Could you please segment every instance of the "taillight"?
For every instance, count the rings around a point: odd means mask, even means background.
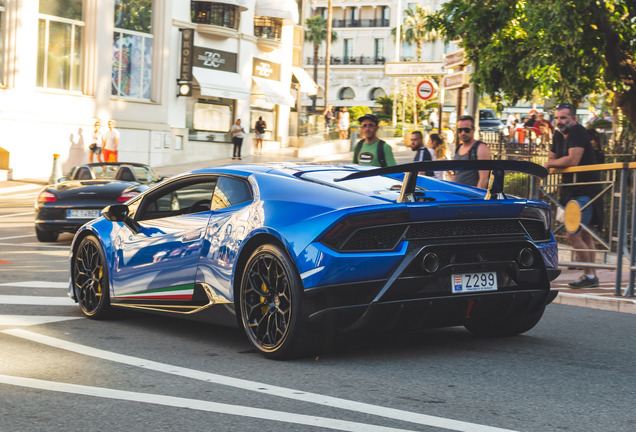
[[[55,202],[56,200],[56,195],[51,192],[47,191],[42,191],[39,195],[37,199],[38,202]]]
[[[403,234],[405,226],[395,226],[410,221],[408,210],[403,211],[396,211],[376,213],[352,216],[348,218],[341,220],[322,237],[321,241],[325,244],[335,249],[349,249],[352,238],[351,234],[362,229],[376,228],[384,233],[387,237],[386,239],[378,239],[378,241],[371,241],[364,249],[391,249]],[[390,227],[396,229],[386,229]]]
[[[140,193],[137,191],[128,191],[130,192],[126,192],[122,193],[118,199],[118,202],[125,202],[138,195]]]

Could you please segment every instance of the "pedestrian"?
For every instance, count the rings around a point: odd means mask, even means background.
[[[323,112],[324,116],[326,132],[326,139],[329,139],[329,134],[334,122],[335,118],[335,113],[333,109],[332,105],[328,105],[327,109]]]
[[[381,167],[391,166],[396,165],[391,146],[376,136],[379,129],[378,118],[372,114],[366,114],[358,119],[360,126],[361,134],[364,138],[358,142],[354,150],[353,163],[357,164]]]
[[[510,112],[507,118],[506,125],[505,125],[508,130],[509,139],[512,143],[516,141],[515,136],[515,129],[516,125],[519,121],[516,114],[511,112]]]
[[[564,168],[596,164],[596,157],[587,130],[581,125],[577,123],[575,109],[572,105],[563,103],[556,106],[555,120],[556,129],[547,162],[546,168]],[[600,181],[599,171],[577,172],[576,183],[573,173],[564,173],[561,180],[561,184],[577,183],[571,186],[561,186],[560,203],[564,206],[571,201],[576,201],[581,210],[580,218],[581,224],[587,226],[592,224],[601,225],[603,217],[598,205],[590,204],[591,200],[600,193],[599,186],[580,183],[596,182]],[[575,257],[580,262],[594,263],[595,259],[595,244],[592,236],[587,230],[579,228],[575,233],[566,232],[566,236],[571,245],[575,250]],[[599,282],[594,268],[584,267],[584,274],[576,281],[569,283],[570,288],[584,288],[597,287]]]
[[[115,120],[108,120],[108,129],[102,136],[102,144],[103,162],[118,162],[118,145],[120,136],[119,131],[115,129]]]
[[[457,148],[454,156],[454,160],[490,160],[490,155],[489,148],[485,143],[474,138],[475,130],[475,121],[473,117],[468,115],[460,116],[457,126],[457,131],[461,145]],[[474,186],[485,189],[488,182],[489,171],[485,170],[481,171],[469,170],[455,171],[454,181],[458,183],[470,186]]]
[[[260,115],[257,121],[256,121],[254,129],[255,129],[255,142],[256,148],[255,152],[257,155],[262,154],[262,149],[263,141],[267,125],[266,123]]]
[[[241,124],[241,120],[237,119],[235,123],[231,129],[231,133],[233,145],[233,154],[232,159],[242,160],[241,153],[241,149],[245,135],[245,131]]]
[[[350,123],[350,115],[348,110],[343,106],[338,114],[338,123],[339,139],[344,141],[347,137],[348,131]]]
[[[89,145],[89,163],[93,163],[94,159],[94,156],[96,156],[98,161],[102,163],[102,139],[101,124],[99,120],[94,123],[94,130],[91,136],[91,141]]]
[[[448,159],[448,149],[446,144],[442,136],[436,133],[431,133],[429,137],[427,145],[430,152],[433,161],[438,160],[443,160]],[[435,171],[434,176],[439,179],[443,179],[445,173],[442,171]]]
[[[547,143],[551,142],[552,135],[554,131],[554,127],[551,122],[547,118],[546,120],[543,112],[539,112],[537,115],[537,120],[535,125],[537,126],[540,134],[540,141],[541,147],[545,149]]]
[[[428,147],[424,145],[423,138],[421,131],[415,131],[410,133],[410,146],[412,151],[416,152],[413,160],[414,162],[429,161],[433,160],[431,152]],[[420,175],[430,176],[434,176],[434,171],[427,171],[425,172],[419,172]]]

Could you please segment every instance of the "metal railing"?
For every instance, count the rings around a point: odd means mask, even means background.
[[[526,198],[542,199],[550,204],[553,209],[553,223],[552,230],[559,243],[566,243],[564,223],[557,221],[556,214],[558,208],[565,210],[558,197],[560,190],[565,186],[595,185],[598,190],[591,202],[600,201],[604,212],[604,223],[601,228],[581,224],[581,228],[589,233],[596,243],[594,263],[575,261],[576,253],[585,250],[569,248],[571,258],[567,261],[561,261],[559,265],[584,268],[610,269],[616,271],[616,282],[615,295],[619,296],[634,297],[634,288],[636,281],[636,162],[619,162],[575,167],[550,171],[550,175],[542,182],[532,177],[521,174],[509,173],[506,177],[504,190],[510,195]],[[480,138],[488,144],[493,159],[529,160],[544,166],[548,158],[549,148],[532,140],[524,143],[511,142],[497,132],[482,132]],[[594,171],[599,173],[600,180],[593,182],[577,181],[577,173]],[[623,269],[628,261],[629,281],[627,288],[622,292]],[[563,183],[562,174],[573,174],[573,183]],[[606,159],[620,159],[615,155],[606,155]]]

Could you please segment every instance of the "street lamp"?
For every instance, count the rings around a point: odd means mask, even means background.
[[[178,89],[177,96],[177,97],[184,96],[191,96],[192,94],[192,85],[190,81],[177,80]]]

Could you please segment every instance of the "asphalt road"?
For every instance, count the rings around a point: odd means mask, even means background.
[[[500,339],[475,338],[462,328],[435,330],[407,334],[399,333],[350,335],[338,338],[331,351],[315,358],[281,362],[267,360],[255,353],[237,329],[207,322],[128,312],[111,321],[86,320],[67,296],[69,234],[52,244],[37,243],[33,229],[33,201],[38,190],[25,189],[0,196],[0,431],[176,431],[321,431],[325,430],[372,431],[631,431],[636,430],[636,414],[632,406],[636,393],[636,374],[633,366],[636,350],[632,334],[636,321],[635,315],[551,304],[539,326],[522,336]]]

